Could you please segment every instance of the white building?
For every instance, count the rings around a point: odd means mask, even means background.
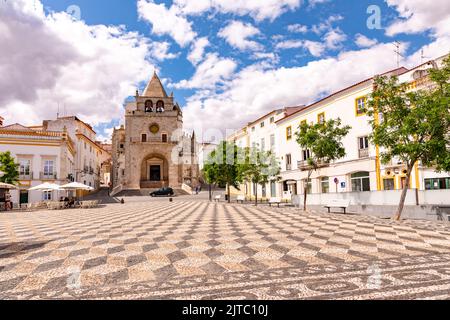
[[[45,120],[43,123],[43,129],[50,131],[60,131],[67,127],[67,132],[70,138],[74,141],[76,153],[75,158],[75,163],[73,180],[98,189],[100,186],[101,165],[104,160],[103,153],[107,153],[96,141],[96,133],[90,125],[82,121],[78,118],[74,116],[68,117],[59,117],[55,120]]]
[[[373,89],[374,78],[370,78],[343,89],[295,112],[276,118],[275,122],[266,127],[267,118],[272,117],[270,114],[250,124],[227,139],[242,147],[261,146],[266,150],[273,145],[267,137],[275,135],[276,140],[273,149],[281,163],[281,181],[277,182],[276,187],[272,184],[258,190],[258,194],[264,197],[279,197],[288,192],[293,195],[303,194],[306,187],[309,193],[317,194],[395,190],[401,190],[405,182],[405,164],[395,160],[387,165],[383,165],[380,160],[380,148],[370,143],[368,138],[371,133],[371,128],[368,116],[361,111]],[[342,124],[351,126],[351,132],[342,140],[346,150],[345,157],[329,164],[325,164],[311,176],[311,180],[307,181],[308,174],[306,161],[310,155],[310,150],[302,150],[296,141],[296,133],[302,122],[312,123],[341,118]],[[417,163],[410,182],[411,189],[421,190],[450,189],[450,173],[438,173],[432,168],[426,168]],[[409,83],[411,90],[426,88],[429,84],[427,69],[438,66],[443,62],[443,57],[412,69],[401,68],[387,72],[383,75],[398,75],[400,82]],[[246,189],[239,192],[254,196],[254,187],[250,190]],[[272,192],[262,192],[266,189]],[[273,113],[279,114],[277,110]]]
[[[74,166],[75,146],[73,141],[65,130],[59,131],[44,131],[23,126],[19,124],[14,124],[0,128],[0,152],[10,151],[12,155],[16,160],[19,165],[19,190],[15,190],[11,191],[13,204],[22,203],[36,202],[44,200],[50,200],[57,195],[51,192],[43,193],[40,191],[28,191],[29,188],[36,186],[45,182],[60,184],[65,184],[70,182],[70,178],[74,173]]]

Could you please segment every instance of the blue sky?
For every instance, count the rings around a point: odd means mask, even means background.
[[[42,7],[42,12],[32,17],[44,22],[43,39],[48,39],[48,32],[54,33],[57,45],[47,46],[42,41],[35,43],[45,52],[64,47],[64,42],[68,43],[75,57],[69,53],[53,52],[59,63],[54,62],[54,83],[35,82],[36,94],[26,100],[14,95],[6,104],[6,114],[18,117],[29,109],[36,113],[36,119],[47,116],[49,111],[37,111],[30,106],[48,104],[52,95],[58,97],[48,110],[55,111],[55,104],[62,105],[93,123],[102,138],[107,138],[112,127],[123,122],[123,103],[137,85],[142,89],[155,67],[169,92],[174,91],[176,99],[184,108],[186,127],[213,127],[221,130],[238,128],[246,122],[271,110],[288,106],[311,103],[322,96],[396,66],[393,42],[400,41],[402,54],[401,65],[412,66],[421,63],[421,48],[428,59],[449,52],[449,38],[450,6],[446,0],[438,0],[431,3],[415,0],[364,0],[360,1],[338,0],[249,0],[245,1],[205,0],[144,0],[134,1],[110,0],[16,0],[25,3],[33,3],[35,8],[28,10],[12,5],[5,12],[11,24],[17,19],[30,22],[16,12],[21,10],[27,14]],[[381,29],[368,29],[367,22],[371,15],[367,11],[373,4],[380,9]],[[74,19],[64,12],[75,5],[80,8],[81,20]],[[75,83],[68,93],[58,85],[58,78]],[[202,43],[207,45],[192,58],[195,48]],[[77,70],[79,79],[71,72],[70,76],[65,74],[69,70]],[[20,102],[22,112],[16,108]]]

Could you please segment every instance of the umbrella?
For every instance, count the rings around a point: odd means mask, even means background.
[[[0,182],[0,189],[18,189],[17,187],[11,184],[4,183]]]
[[[66,190],[82,190],[93,191],[94,189],[94,188],[77,182],[74,182],[61,186],[61,189]]]
[[[57,191],[61,190],[61,186],[57,185],[58,184],[45,183],[40,185],[39,185],[29,189],[31,191]]]

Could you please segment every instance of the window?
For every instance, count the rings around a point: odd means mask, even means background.
[[[255,127],[252,127],[251,131],[254,132],[255,132]]]
[[[292,127],[290,126],[286,128],[286,136],[287,140],[291,140],[292,138]]]
[[[383,180],[383,186],[384,190],[395,190],[395,183],[394,178],[386,178],[384,179]]]
[[[29,160],[24,160],[24,159],[19,161],[19,175],[22,176],[28,176],[30,175],[30,171],[31,161]]]
[[[300,123],[301,127],[302,126],[307,124],[307,120],[302,120]]]
[[[363,137],[358,138],[358,144],[359,154],[359,158],[365,158],[369,157],[369,140],[367,136]]]
[[[302,153],[302,160],[305,161],[306,161],[311,158],[311,153],[309,149],[307,150],[303,150]]]
[[[52,192],[50,191],[44,191],[43,194],[43,201],[51,201],[52,199]]]
[[[265,151],[265,140],[263,137],[261,140],[261,151]]]
[[[275,146],[275,135],[271,135],[270,138],[270,147],[271,151],[273,151]]]
[[[310,194],[312,193],[312,180],[310,179],[305,179],[301,182],[303,182],[303,186],[307,193]]]
[[[142,134],[142,142],[145,142],[143,143],[147,142],[147,135],[146,134]]]
[[[164,133],[163,135],[162,133],[162,141],[163,143],[167,143],[168,141],[168,135]]]
[[[124,147],[124,144],[120,144],[119,147],[121,149],[125,148]]]
[[[325,123],[325,113],[320,113],[318,116],[318,123],[322,124]]]
[[[428,190],[435,190],[450,189],[450,178],[437,178],[435,179],[425,179],[425,189]]]
[[[276,197],[276,183],[275,181],[271,181],[270,183],[271,193],[271,197]]]
[[[357,117],[362,116],[365,114],[364,110],[366,106],[366,102],[367,98],[365,97],[360,97],[356,99],[355,103],[356,115]]]
[[[164,112],[164,102],[161,100],[159,100],[156,105],[156,111],[157,113],[161,113]]]
[[[370,179],[369,172],[359,172],[351,175],[352,190],[353,192],[370,191]]]
[[[263,128],[265,127],[265,122],[261,122],[260,127]]]
[[[271,124],[275,122],[275,118],[273,116],[272,118],[271,116],[270,121]]]
[[[286,157],[286,170],[288,171],[292,169],[292,158],[291,154],[287,154]]]
[[[262,187],[262,197],[265,198],[267,197],[267,188],[266,184],[263,184]]]
[[[359,150],[368,149],[369,147],[369,140],[367,136],[363,137],[360,137],[359,140]]]
[[[321,180],[321,192],[324,193],[329,193],[329,177],[322,177]]]
[[[145,111],[146,113],[150,113],[153,112],[153,102],[151,100],[147,100],[145,103]]]

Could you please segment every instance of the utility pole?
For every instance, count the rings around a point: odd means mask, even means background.
[[[397,68],[401,67],[400,66],[400,59],[404,57],[403,56],[400,51],[400,49],[401,43],[399,41],[395,41],[394,43],[395,49],[394,51],[396,55],[397,59]]]

